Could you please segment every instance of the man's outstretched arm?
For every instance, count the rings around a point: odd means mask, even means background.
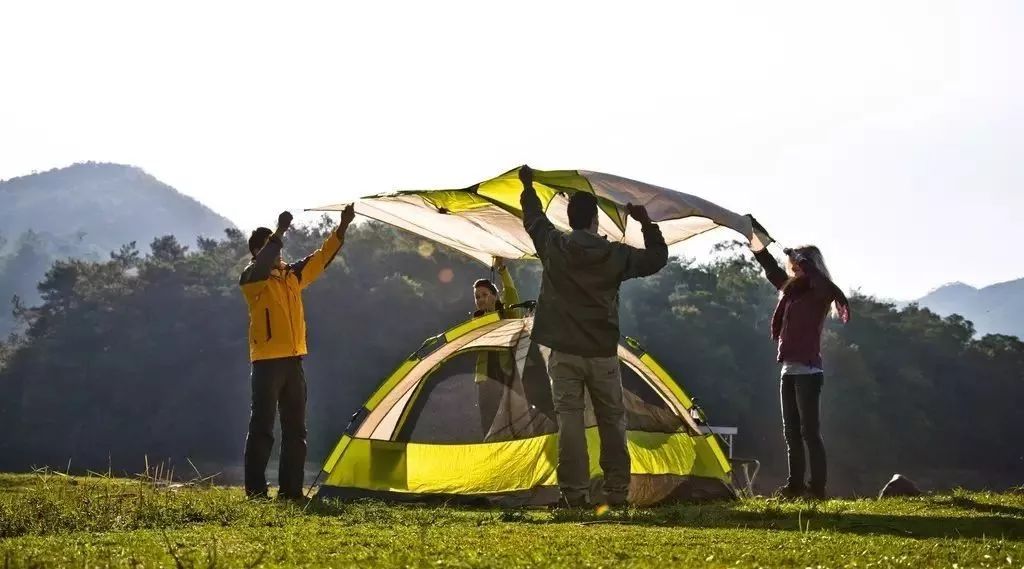
[[[546,252],[547,243],[553,234],[557,234],[558,231],[546,216],[539,198],[533,185],[533,170],[525,164],[519,171],[519,177],[523,185],[523,190],[520,201],[523,214],[523,225],[533,242],[538,257],[543,258]]]
[[[340,225],[329,236],[320,248],[305,258],[291,265],[292,270],[296,275],[303,289],[308,286],[322,275],[327,266],[331,263],[344,244],[344,238],[348,228],[354,218],[354,207],[350,203],[342,212]]]
[[[284,211],[279,215],[276,229],[268,238],[265,244],[256,254],[251,265],[242,273],[239,284],[254,292],[258,292],[269,278],[283,246],[282,237],[289,227],[293,218],[289,211]]]
[[[650,218],[644,206],[634,206],[628,203],[627,208],[630,215],[640,223],[646,249],[642,250],[630,247],[627,259],[627,265],[624,273],[623,280],[647,276],[657,273],[667,264],[668,254],[668,249],[659,227]]]

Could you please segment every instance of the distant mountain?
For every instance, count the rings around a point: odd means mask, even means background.
[[[82,163],[67,167],[0,181],[0,341],[13,325],[9,302],[15,294],[31,305],[38,300],[36,286],[55,259],[71,257],[96,260],[107,259],[109,253],[134,240],[144,255],[155,237],[174,234],[182,244],[194,247],[198,236],[218,238],[224,236],[224,230],[236,226],[229,220],[136,167],[109,163]]]
[[[941,286],[916,302],[922,306],[944,316],[955,313],[963,316],[973,322],[979,334],[997,333],[1014,335],[1024,339],[1024,278],[996,284],[979,289],[959,282]]]
[[[184,195],[136,167],[109,163],[83,163],[0,182],[0,230],[10,246],[12,241],[27,230],[61,239],[81,242],[84,247],[102,255],[131,241],[137,241],[140,249],[144,249],[154,237],[173,233],[183,244],[193,245],[197,236],[221,237],[224,229],[234,227],[233,223],[192,198]]]

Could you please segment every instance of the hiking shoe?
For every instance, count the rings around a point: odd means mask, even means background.
[[[245,490],[246,498],[253,501],[270,501],[269,492],[269,487],[265,484],[257,487],[246,486]]]
[[[608,493],[606,496],[606,504],[610,507],[623,507],[628,506],[627,494],[623,493]]]
[[[301,494],[297,495],[285,494],[278,494],[276,498],[277,502],[284,502],[294,504],[299,506],[303,506],[307,504],[310,500],[310,499]]]
[[[773,496],[783,499],[796,499],[800,498],[804,495],[806,488],[802,486],[792,486],[787,484],[778,488],[773,492]]]
[[[552,506],[552,509],[589,509],[591,505],[585,496],[578,496],[570,497],[563,495],[561,495],[557,503]]]
[[[828,496],[824,488],[808,488],[805,494],[805,498],[816,500],[827,500]]]

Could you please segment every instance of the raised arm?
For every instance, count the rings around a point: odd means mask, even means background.
[[[256,255],[253,259],[250,271],[251,277],[255,280],[264,280],[268,278],[276,260],[278,258],[283,247],[283,242],[279,234],[275,231],[268,239],[265,245]]]
[[[760,223],[752,216],[748,215],[752,224],[753,233],[750,243],[750,247],[756,259],[763,269],[767,278],[777,290],[781,290],[789,280],[789,276],[779,265],[775,258],[766,248],[774,241]]]
[[[354,210],[351,204],[343,210],[340,223],[337,229],[331,233],[320,248],[300,261],[293,263],[290,267],[297,277],[303,289],[307,287],[322,275],[327,266],[331,263],[344,244],[345,234],[354,217]]]
[[[789,280],[787,273],[781,268],[772,254],[766,248],[759,251],[754,251],[754,257],[762,267],[767,278],[775,288],[781,290]]]
[[[520,303],[520,298],[515,284],[510,272],[503,259],[497,258],[496,260],[498,272],[502,281],[502,285],[501,302],[508,312],[507,316],[513,318],[520,318],[523,310],[519,308],[508,310],[509,307]]]
[[[239,283],[247,297],[258,294],[264,287],[279,256],[283,245],[282,237],[288,229],[293,218],[289,211],[284,211],[279,216],[276,230],[270,235],[262,248],[256,253],[251,264],[242,272]]]
[[[543,259],[546,252],[548,242],[553,235],[557,235],[558,231],[546,216],[539,198],[533,185],[533,170],[525,164],[519,171],[519,177],[523,185],[523,191],[521,195],[521,206],[523,213],[523,219],[524,227],[532,240],[538,257]]]
[[[623,280],[648,276],[656,273],[666,265],[668,257],[668,249],[659,227],[651,221],[645,207],[628,204],[627,209],[630,215],[641,224],[641,229],[644,239],[645,248],[643,250],[627,246],[627,256],[626,267],[622,279]]]

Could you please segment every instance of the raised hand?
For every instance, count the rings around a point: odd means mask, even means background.
[[[751,216],[748,216],[752,223],[752,235],[749,246],[752,251],[756,253],[765,250],[774,240],[770,236],[767,231],[756,219]]]
[[[291,222],[292,224],[293,217],[291,213],[287,211],[284,211],[279,214],[277,225],[277,232],[279,236],[289,229]]]
[[[343,210],[341,214],[341,224],[345,226],[349,225],[354,219],[355,215],[354,204],[348,204]]]
[[[643,225],[653,223],[645,207],[641,205],[634,205],[630,203],[626,206],[628,214],[631,216]]]
[[[533,180],[533,170],[529,166],[524,164],[520,169],[518,173],[519,179],[523,183],[524,187],[528,187],[532,186]]]
[[[806,260],[806,256],[797,250],[790,248],[784,248],[782,252],[792,259],[795,263],[800,264]]]

